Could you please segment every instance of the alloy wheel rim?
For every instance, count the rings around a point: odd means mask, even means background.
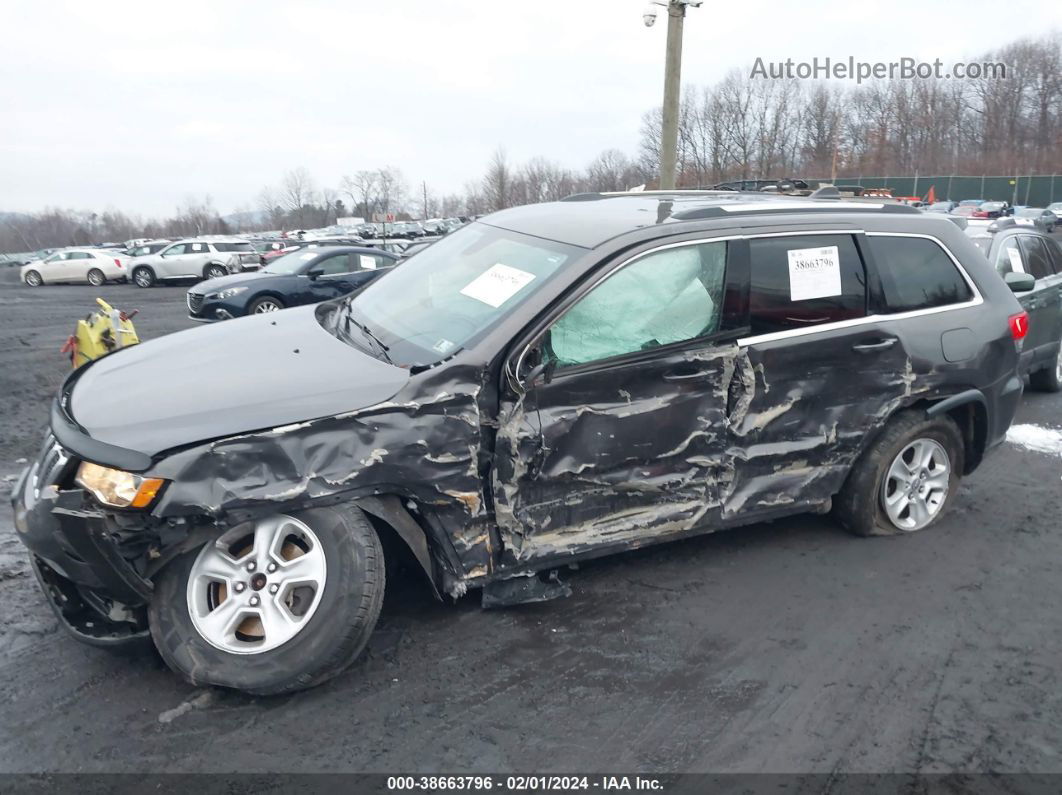
[[[893,525],[904,531],[914,531],[924,528],[940,513],[946,500],[950,484],[951,464],[947,451],[938,441],[927,438],[920,438],[911,442],[903,448],[890,465],[882,482],[880,498],[882,506]]]
[[[316,535],[305,523],[286,515],[274,515],[256,521],[250,529],[245,525],[235,528],[201,550],[189,574],[186,597],[189,614],[196,630],[209,644],[223,651],[236,654],[258,654],[272,650],[292,640],[308,625],[320,603],[327,578],[327,561]]]
[[[94,286],[100,286],[104,280],[97,275],[93,274],[89,274],[88,281]]]
[[[274,302],[266,300],[257,304],[254,310],[254,314],[274,312],[279,311],[280,307]]]
[[[38,286],[43,282],[40,276],[34,272],[31,272],[27,277],[27,282],[32,286]]]
[[[150,278],[145,271],[138,271],[135,276],[135,280],[138,285],[142,286],[146,286],[150,284]]]

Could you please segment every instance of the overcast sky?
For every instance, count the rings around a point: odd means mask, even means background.
[[[145,2],[4,0],[4,31],[0,54],[0,210],[32,211],[51,206],[101,210],[109,206],[144,215],[168,214],[185,198],[210,195],[221,212],[253,207],[262,185],[279,183],[285,170],[305,165],[319,185],[337,185],[341,175],[391,164],[400,167],[411,184],[426,180],[434,194],[456,192],[482,172],[493,150],[502,145],[514,162],[539,154],[578,169],[604,148],[636,151],[641,114],[661,101],[666,19],[647,30],[642,22],[647,0],[410,0]],[[890,61],[905,56],[953,61],[1062,25],[1059,1],[780,2],[707,0],[686,19],[683,83],[711,83],[734,67],[749,68],[757,55],[769,60],[826,57]]]

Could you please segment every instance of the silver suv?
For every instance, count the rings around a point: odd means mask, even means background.
[[[199,237],[177,241],[156,253],[134,259],[130,264],[130,273],[135,284],[140,287],[151,287],[159,281],[182,279],[208,279],[257,268],[260,263],[259,256],[248,241],[230,237]]]

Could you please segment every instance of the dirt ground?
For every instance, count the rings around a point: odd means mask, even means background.
[[[0,394],[4,399],[0,431],[0,600],[0,771],[183,771],[562,772],[566,771],[727,772],[1062,772],[1062,533],[1060,527],[1062,457],[1006,443],[963,485],[953,512],[931,531],[898,538],[858,539],[845,534],[827,517],[798,517],[595,561],[565,575],[575,592],[566,600],[493,612],[481,611],[475,592],[455,604],[437,604],[419,582],[399,582],[390,587],[378,629],[362,662],[322,688],[288,697],[263,699],[184,685],[146,648],[116,653],[80,645],[56,628],[14,535],[8,498],[14,473],[36,452],[52,393],[67,370],[57,348],[97,293],[141,314],[135,321],[144,339],[186,328],[182,288],[50,287],[35,289],[0,283]],[[1062,397],[1028,393],[1017,421],[1045,428],[1062,426]]]

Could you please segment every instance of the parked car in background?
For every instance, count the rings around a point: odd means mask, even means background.
[[[245,269],[253,269],[260,265],[259,255],[253,249],[248,241],[225,237],[197,237],[173,243],[156,253],[137,258],[130,262],[131,278],[138,287],[150,287],[161,281],[192,279],[214,278]]]
[[[1055,226],[1060,222],[1055,213],[1045,208],[1024,207],[1015,210],[1013,217],[1015,224],[1019,226],[1033,227],[1048,234],[1054,231]]]
[[[958,206],[958,202],[945,200],[947,201],[938,201],[933,203],[924,209],[926,212],[935,213],[950,213]]]
[[[65,283],[86,283],[96,286],[102,285],[109,281],[125,281],[129,277],[128,258],[118,253],[106,250],[87,248],[71,248],[57,251],[42,259],[23,266],[20,270],[20,279],[29,286],[37,287],[44,284]]]
[[[170,244],[172,241],[165,239],[158,239],[160,240],[143,241],[131,248],[127,248],[127,255],[132,258],[137,258],[157,253]]]
[[[968,219],[972,218],[977,211],[977,206],[968,204],[961,204],[950,211],[949,215],[962,218]]]
[[[959,201],[959,206],[964,206],[978,207],[986,201],[982,199],[967,199]]]
[[[201,282],[188,290],[187,301],[190,317],[194,320],[209,322],[247,315],[272,312],[294,306],[316,303],[355,291],[394,266],[398,258],[390,253],[364,248],[327,246],[301,249],[274,260],[257,272],[216,278]]]
[[[1050,211],[1055,214],[1058,218],[1062,219],[1062,202],[1054,202],[1047,205],[1046,209]]]
[[[1031,277],[1026,289],[1016,292],[1017,298],[1029,316],[1029,328],[1024,343],[1021,358],[1022,372],[1028,373],[1032,387],[1051,392],[1062,390],[1062,249],[1057,240],[1031,227],[1008,223],[993,234],[982,231],[969,231],[969,235],[1004,279],[1010,283],[1019,275]]]
[[[26,256],[20,264],[26,265],[43,260],[59,249],[57,248],[46,248],[33,252]]]
[[[15,536],[33,552],[33,569],[59,621],[83,641],[114,645],[152,637],[165,663],[194,683],[275,695],[319,684],[348,667],[369,641],[385,597],[384,535],[405,551],[437,595],[459,596],[480,587],[485,607],[544,600],[568,594],[566,585],[538,574],[603,555],[802,513],[831,511],[853,535],[902,535],[930,528],[967,495],[959,485],[1005,437],[1023,393],[1016,366],[1028,319],[1010,290],[954,224],[903,206],[720,195],[628,194],[508,209],[455,232],[350,297],[161,337],[96,360],[68,377],[51,409],[51,433],[13,489]]]
[[[1000,201],[986,201],[977,206],[971,217],[977,219],[995,219],[1009,214],[1009,203]]]

